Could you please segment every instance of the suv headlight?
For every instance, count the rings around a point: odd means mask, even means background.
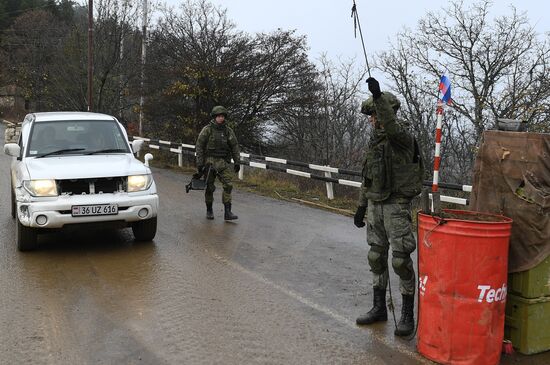
[[[52,179],[41,179],[39,180],[27,180],[23,182],[23,185],[28,192],[33,196],[38,197],[49,197],[58,195],[56,181]]]
[[[150,187],[153,181],[152,176],[151,174],[147,174],[145,175],[134,175],[128,176],[127,191],[130,192],[134,192],[146,190]]]

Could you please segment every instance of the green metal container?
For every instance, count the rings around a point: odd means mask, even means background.
[[[506,306],[505,329],[505,339],[511,340],[513,345],[520,353],[527,354],[532,354],[550,350],[550,297],[542,297],[534,299],[528,299],[513,295],[508,295]]]
[[[547,258],[530,270],[514,273],[508,275],[508,289],[510,293],[529,299],[538,298],[544,296],[550,296],[550,257]]]

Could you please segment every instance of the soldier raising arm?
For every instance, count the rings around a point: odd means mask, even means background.
[[[361,112],[368,115],[370,121],[375,129],[367,150],[363,166],[363,178],[360,196],[354,222],[357,227],[365,227],[364,217],[367,213],[367,240],[369,247],[368,260],[373,276],[373,308],[367,313],[356,320],[357,324],[364,325],[387,320],[386,293],[388,278],[388,249],[392,248],[392,266],[400,281],[400,289],[403,299],[401,318],[395,331],[395,336],[408,336],[414,331],[414,314],[415,273],[410,255],[416,248],[416,242],[412,233],[410,200],[421,192],[422,165],[418,157],[417,147],[414,138],[397,119],[396,113],[400,105],[399,100],[391,93],[382,93],[378,82],[372,77],[366,81],[373,96],[362,104]]]

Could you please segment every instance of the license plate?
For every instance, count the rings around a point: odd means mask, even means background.
[[[101,205],[88,205],[72,206],[72,216],[88,216],[109,215],[114,215],[118,214],[118,206],[115,204],[105,204]]]

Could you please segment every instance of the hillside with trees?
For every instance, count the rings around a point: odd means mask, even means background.
[[[95,0],[94,37],[93,110],[115,115],[134,132],[140,107],[139,98],[143,94],[144,136],[193,143],[203,125],[208,122],[212,106],[222,104],[231,111],[230,121],[245,151],[359,170],[364,148],[369,139],[370,129],[365,116],[359,112],[361,102],[365,97],[365,71],[353,60],[334,62],[325,57],[318,60],[309,60],[307,38],[291,29],[278,29],[268,33],[247,34],[227,16],[226,9],[217,7],[205,0],[187,0],[176,10],[158,10],[148,26],[146,59],[143,91],[141,85],[141,48],[143,39],[140,8],[133,1],[113,0]],[[375,74],[384,75],[403,103],[399,117],[411,128],[421,144],[426,166],[432,164],[438,79],[444,72],[453,82],[453,102],[446,112],[444,132],[442,173],[446,181],[465,183],[471,172],[477,146],[484,130],[493,128],[497,117],[527,120],[532,131],[550,132],[550,36],[535,33],[527,16],[512,8],[505,16],[490,18],[491,1],[481,0],[470,7],[459,1],[451,2],[441,12],[428,12],[414,29],[405,29],[394,37],[391,47],[377,57]],[[0,0],[0,86],[14,85],[21,90],[30,111],[87,110],[87,8],[68,0]]]

